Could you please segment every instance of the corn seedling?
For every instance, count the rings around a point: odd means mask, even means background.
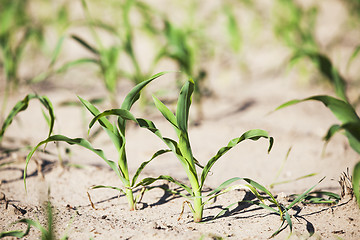
[[[330,81],[338,98],[326,95],[320,95],[298,100],[292,100],[285,103],[276,108],[275,111],[301,102],[310,101],[317,101],[323,103],[334,115],[342,124],[335,124],[330,127],[324,138],[325,142],[329,142],[333,135],[339,131],[343,131],[348,140],[349,144],[354,151],[360,154],[360,118],[355,109],[349,102],[346,93],[346,83],[345,81],[334,67],[328,58],[319,54],[313,56],[318,59],[320,70],[332,81]],[[355,167],[352,175],[358,176],[360,169]],[[355,183],[354,192],[358,192],[356,196],[359,196],[359,187],[355,188],[359,183],[353,182]],[[360,203],[360,199],[357,197],[357,201]]]
[[[42,141],[35,147],[31,150],[26,159],[26,164],[24,174],[24,183],[26,189],[26,174],[28,163],[35,152],[40,146],[49,142],[65,142],[71,145],[78,145],[87,149],[93,152],[104,160],[114,171],[120,179],[123,185],[123,188],[108,186],[94,186],[93,189],[100,188],[108,188],[118,190],[126,195],[129,205],[130,210],[136,210],[136,204],[141,198],[142,191],[135,199],[133,194],[133,190],[141,186],[147,186],[146,182],[137,183],[137,178],[145,167],[156,157],[169,151],[170,150],[160,150],[155,153],[150,160],[143,162],[131,180],[128,169],[128,163],[126,155],[125,146],[126,140],[125,135],[126,125],[126,121],[136,119],[129,111],[135,102],[139,99],[141,90],[148,84],[165,73],[163,72],[153,76],[147,80],[140,83],[133,88],[127,95],[122,104],[120,109],[117,110],[120,114],[117,120],[117,124],[112,124],[106,117],[106,115],[110,115],[114,110],[105,111],[105,114],[101,115],[99,110],[89,102],[79,97],[81,102],[92,115],[97,116],[90,124],[89,129],[97,121],[108,135],[115,147],[118,153],[118,159],[117,163],[107,158],[102,150],[94,148],[89,141],[82,138],[71,138],[61,135],[53,135]]]
[[[165,118],[174,128],[178,138],[178,141],[173,140],[162,136],[162,135],[153,122],[143,119],[131,119],[137,122],[140,126],[146,128],[158,136],[169,148],[173,152],[180,162],[184,169],[190,182],[190,186],[181,183],[170,176],[161,175],[157,178],[146,178],[140,183],[148,185],[159,179],[167,180],[176,184],[181,188],[185,190],[188,195],[178,193],[194,203],[189,203],[195,222],[201,222],[203,215],[203,211],[204,205],[214,198],[223,193],[220,191],[235,181],[232,178],[226,181],[210,193],[204,196],[202,191],[206,179],[211,169],[218,159],[239,143],[245,140],[256,140],[264,138],[269,140],[269,152],[273,144],[273,138],[268,136],[267,131],[256,129],[247,131],[239,137],[231,140],[228,145],[220,149],[215,156],[210,159],[204,167],[195,158],[192,153],[188,131],[188,127],[189,111],[191,103],[191,98],[194,88],[194,83],[191,79],[184,84],[180,92],[175,115],[159,100],[154,96],[155,105]],[[97,120],[105,114],[125,114],[118,110],[113,112],[103,113],[94,118],[93,121]],[[198,175],[196,166],[202,168],[201,175]]]
[[[242,180],[246,181],[249,184],[242,185],[237,187],[247,188],[253,193],[257,200],[253,201],[246,200],[239,202],[234,203],[228,206],[217,215],[213,218],[216,218],[222,215],[232,207],[237,204],[243,202],[250,203],[258,206],[264,209],[276,214],[280,216],[281,223],[280,227],[272,234],[270,238],[272,238],[277,235],[288,226],[290,230],[290,235],[292,232],[293,226],[290,213],[289,212],[294,206],[300,202],[304,201],[306,199],[312,199],[311,191],[325,178],[323,178],[315,185],[303,193],[299,195],[297,195],[295,199],[291,201],[289,205],[285,206],[284,203],[280,202],[271,192],[262,185],[248,178],[234,178],[233,181]],[[263,198],[263,196],[260,192],[268,196]],[[284,229],[284,224],[288,224],[286,225]]]

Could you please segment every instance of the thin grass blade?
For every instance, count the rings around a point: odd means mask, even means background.
[[[247,178],[242,178],[252,186],[257,189],[259,189],[259,190],[264,192],[265,193],[271,198],[271,202],[273,202],[278,208],[280,212],[282,212],[281,207],[278,202],[277,202],[275,198],[271,193],[271,192],[267,190],[264,186],[256,182],[251,179]]]
[[[103,188],[116,190],[125,194],[125,191],[121,188],[112,186],[100,185],[95,185],[97,186],[92,186],[91,189],[98,189]]]
[[[71,35],[71,38],[78,42],[81,45],[96,55],[100,55],[99,51],[94,47],[92,46],[86,41],[80,37],[76,35]]]
[[[58,41],[55,47],[55,49],[50,62],[50,67],[52,67],[55,63],[60,53],[62,46],[63,43],[65,39],[65,36],[61,36]]]
[[[292,200],[291,204],[286,207],[286,211],[287,210],[291,209],[294,205],[301,201],[307,196],[309,192],[311,192],[313,188],[314,188],[326,178],[324,176],[319,182],[300,195],[293,201]]]

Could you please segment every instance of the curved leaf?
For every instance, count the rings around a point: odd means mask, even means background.
[[[103,117],[99,119],[98,120],[103,129],[105,130],[112,141],[117,151],[121,151],[120,150],[123,145],[123,138],[121,137],[119,132],[115,125],[111,124],[109,120],[104,117]],[[86,100],[78,96],[78,97],[81,102],[88,110],[91,114],[95,117],[101,113],[93,104]]]
[[[161,113],[165,118],[167,120],[172,124],[175,129],[178,135],[178,133],[179,129],[177,123],[176,117],[175,116],[160,100],[154,96],[153,95],[153,99],[156,107]]]
[[[159,177],[155,178],[153,178],[149,177],[144,179],[136,185],[136,187],[142,185],[140,186],[145,186],[149,185],[158,180],[166,180],[170,182],[174,183],[185,190],[192,196],[193,196],[193,192],[192,192],[191,188],[184,184],[176,180],[170,176],[164,175],[160,175]],[[187,197],[186,195],[179,194],[182,196]]]
[[[359,116],[356,113],[353,107],[348,103],[344,101],[330,96],[324,95],[316,95],[318,96],[314,96],[300,100],[292,100],[285,103],[276,108],[275,111],[283,108],[289,106],[302,102],[312,100],[319,101],[321,102],[332,111],[336,118],[344,124],[350,122],[359,122],[360,120]]]
[[[83,147],[93,152],[104,160],[116,173],[125,185],[129,185],[129,182],[122,176],[120,171],[115,162],[111,161],[106,158],[104,153],[102,150],[93,148],[91,144],[86,140],[82,138],[76,138],[72,139],[62,135],[55,135],[51,136],[45,140],[40,142],[37,146],[35,146],[27,156],[26,159],[26,163],[24,171],[24,180],[25,190],[26,188],[26,181],[27,169],[29,162],[31,158],[35,152],[40,146],[49,142],[65,142],[71,145],[75,144]]]
[[[311,59],[313,63],[317,66],[320,71],[330,82],[333,85],[336,95],[343,100],[347,102],[346,91],[346,83],[342,76],[340,75],[338,71],[333,65],[330,59],[326,56],[320,53],[312,51],[299,51],[301,52],[297,53],[299,58],[300,57],[305,56]]]
[[[208,197],[214,194],[216,194],[226,187],[232,183],[236,181],[242,180],[244,178],[235,177],[230,179],[229,179],[224,182],[221,184],[215,189],[208,194],[206,196]]]
[[[121,106],[121,109],[124,109],[129,111],[133,105],[140,97],[140,93],[143,88],[148,84],[157,78],[169,72],[161,72],[159,73],[154,75],[149,78],[148,80],[144,81],[143,81],[138,84],[128,93],[123,102]],[[126,120],[125,119],[119,118],[118,121],[118,125],[120,129],[120,131],[125,132],[125,124]]]
[[[89,125],[89,129],[93,126],[95,122],[102,118],[107,116],[114,115],[122,118],[126,120],[131,120],[135,122],[136,122],[136,118],[134,117],[132,113],[127,110],[123,109],[110,109],[112,110],[107,110],[95,116],[91,121]]]
[[[116,190],[121,192],[125,194],[126,194],[124,190],[120,188],[111,186],[99,185],[95,185],[97,186],[92,186],[91,189],[98,189],[103,188]]]
[[[27,109],[29,104],[29,101],[33,99],[38,99],[41,103],[48,111],[50,117],[49,130],[48,137],[50,136],[53,130],[55,118],[54,110],[51,101],[45,96],[39,96],[35,94],[28,94],[24,99],[16,103],[15,105],[5,120],[0,131],[0,143],[2,139],[5,132],[8,127],[12,122],[14,118],[18,113]]]
[[[241,142],[245,140],[252,140],[256,141],[260,138],[264,138],[269,139],[269,146],[268,151],[269,153],[271,149],[273,144],[273,138],[269,136],[267,132],[263,130],[259,129],[253,129],[255,130],[250,130],[244,133],[241,137],[235,138],[230,141],[227,146],[220,149],[215,156],[210,159],[204,168],[201,175],[201,182],[200,186],[202,187],[210,170],[217,160],[230,150],[232,148]]]
[[[150,160],[143,162],[137,170],[134,176],[133,177],[131,184],[132,188],[134,186],[136,182],[138,177],[141,173],[142,171],[146,166],[148,164],[154,159],[159,156],[163,154],[172,151],[168,149],[166,150],[160,150],[155,153],[151,158]]]
[[[148,84],[157,78],[169,72],[161,72],[152,76],[147,80],[142,82],[137,85],[128,93],[123,102],[121,106],[122,109],[130,110],[133,104],[139,99],[141,90]]]

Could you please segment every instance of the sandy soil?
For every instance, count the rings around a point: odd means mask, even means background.
[[[175,186],[164,181],[155,183],[159,188],[146,192],[136,211],[129,211],[125,197],[114,190],[88,190],[94,185],[120,186],[120,181],[109,167],[95,155],[79,147],[60,144],[57,149],[54,143],[47,146],[47,154],[37,153],[29,164],[26,193],[22,179],[26,156],[29,151],[25,146],[33,146],[46,137],[47,128],[38,103],[33,102],[27,111],[21,113],[7,131],[2,145],[4,149],[15,149],[10,153],[1,150],[0,163],[12,162],[0,168],[0,231],[25,228],[24,225],[9,225],[14,221],[24,218],[39,220],[42,225],[46,223],[45,201],[50,200],[53,207],[56,234],[58,239],[66,233],[73,239],[268,239],[281,225],[280,217],[256,206],[243,203],[237,204],[223,215],[213,220],[220,211],[230,204],[254,198],[249,192],[241,189],[232,191],[217,198],[205,207],[203,223],[193,223],[190,209],[186,207],[181,219],[178,219],[185,199],[165,192],[160,187],[175,188]],[[322,104],[314,102],[303,103],[277,112],[269,113],[285,101],[296,98],[303,98],[317,94],[332,94],[331,89],[320,84],[315,85],[299,81],[300,77],[296,71],[286,72],[283,66],[289,53],[282,47],[264,43],[261,48],[251,45],[243,50],[243,59],[248,65],[246,73],[239,73],[238,62],[222,63],[217,59],[208,61],[209,72],[208,83],[213,94],[202,102],[204,117],[199,125],[191,124],[190,135],[194,154],[203,164],[231,140],[248,130],[258,128],[266,130],[276,139],[271,153],[267,154],[268,141],[264,140],[243,142],[233,149],[217,162],[205,183],[207,190],[213,189],[226,180],[233,177],[248,177],[266,186],[279,181],[292,180],[316,172],[314,176],[274,186],[270,191],[287,205],[291,194],[300,194],[314,185],[322,178],[327,177],[314,189],[341,194],[341,188],[338,182],[344,171],[351,170],[360,157],[348,146],[346,138],[340,134],[336,135],[328,145],[324,153],[322,138],[330,126],[338,121]],[[62,106],[63,101],[77,101],[76,94],[88,99],[95,97],[104,97],[106,93],[100,81],[83,68],[84,72],[77,70],[60,77],[61,81],[45,82],[29,88],[24,86],[10,97],[7,110],[28,93],[34,91],[48,96],[54,105],[56,116],[55,132],[71,137],[86,137],[88,123],[92,117],[83,109],[76,106]],[[293,231],[289,239],[360,239],[360,211],[353,198],[346,194],[337,205],[299,203],[292,211]],[[127,135],[127,149],[130,171],[133,175],[138,166],[160,148],[166,148],[150,132],[130,125]],[[170,155],[164,155],[150,164],[139,177],[169,175],[187,184],[186,175],[178,161]],[[150,106],[144,110],[137,106],[134,110],[136,115],[152,119],[166,136],[174,136],[170,125]],[[116,158],[116,152],[103,132],[92,142],[95,147],[103,149],[111,160]],[[154,82],[149,89],[148,94],[162,86],[171,86],[173,75],[169,74]],[[130,88],[130,83],[120,82],[118,99],[119,103]],[[335,51],[336,61],[341,62],[343,52],[349,53],[349,47]],[[275,239],[286,239],[290,233],[286,227]],[[37,239],[40,231],[32,229],[27,239]],[[191,123],[196,122],[197,106],[192,107]],[[105,102],[98,107],[103,110],[109,108],[109,103]],[[59,163],[59,154],[67,166],[61,167]],[[319,29],[329,34],[326,23]],[[91,206],[88,196],[88,191],[96,209]],[[333,19],[325,14],[320,16],[327,20]],[[291,147],[290,155],[285,163],[286,154]],[[350,89],[351,94],[359,92],[355,89]],[[68,147],[72,154],[64,153]],[[277,178],[278,170],[284,167]]]

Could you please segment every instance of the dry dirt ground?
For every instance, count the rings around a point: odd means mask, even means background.
[[[213,219],[220,211],[230,204],[254,198],[249,192],[240,189],[229,192],[219,197],[205,207],[203,223],[193,223],[190,208],[185,207],[182,217],[178,220],[185,199],[157,188],[145,193],[137,211],[129,211],[126,199],[116,191],[101,189],[88,191],[94,185],[105,185],[120,186],[120,181],[112,170],[97,156],[77,146],[47,144],[47,154],[36,153],[28,168],[27,193],[22,179],[26,156],[29,151],[25,146],[33,146],[46,137],[47,125],[43,119],[39,104],[34,101],[25,112],[20,113],[6,133],[1,147],[16,150],[8,154],[1,150],[0,164],[12,162],[0,168],[0,231],[26,228],[23,224],[9,225],[14,221],[24,218],[39,220],[42,224],[46,223],[45,201],[50,200],[53,207],[55,231],[58,238],[67,233],[71,239],[268,239],[281,225],[280,217],[254,205],[243,203],[237,204],[220,217]],[[260,128],[268,131],[275,139],[272,151],[267,155],[268,142],[264,140],[243,142],[220,159],[214,166],[205,184],[206,190],[213,189],[226,180],[233,177],[246,177],[268,186],[274,182],[292,180],[315,172],[314,176],[274,186],[270,191],[286,204],[289,195],[300,194],[316,184],[321,178],[326,177],[315,189],[340,194],[339,178],[349,169],[350,174],[359,157],[349,146],[345,137],[340,134],[336,135],[323,151],[324,143],[322,139],[328,128],[337,121],[328,109],[316,102],[307,102],[275,112],[269,113],[285,101],[320,94],[332,94],[331,89],[320,84],[314,85],[301,82],[296,72],[286,72],[283,67],[287,54],[285,48],[262,44],[260,48],[253,45],[244,49],[243,59],[248,63],[247,74],[240,74],[235,63],[228,65],[215,60],[208,63],[209,72],[208,83],[214,94],[203,100],[203,118],[200,124],[192,124],[189,131],[194,154],[203,164],[232,139],[251,129]],[[28,88],[23,86],[18,92],[10,96],[7,111],[28,93],[33,92],[48,96],[54,105],[56,117],[55,133],[73,137],[86,137],[90,114],[78,106],[63,106],[63,101],[77,101],[76,94],[87,99],[106,96],[103,85],[84,68],[59,77],[62,81],[45,82]],[[336,205],[299,203],[292,211],[293,230],[290,239],[360,239],[360,211],[354,200],[347,195]],[[139,165],[159,149],[166,147],[148,131],[130,125],[127,135],[127,150],[130,172],[134,173]],[[140,177],[169,175],[187,184],[186,176],[180,163],[170,155],[165,155],[149,164]],[[151,106],[145,109],[138,107],[134,109],[136,115],[152,119],[165,136],[174,136],[171,127]],[[97,148],[102,148],[110,159],[116,159],[116,152],[105,133],[101,133],[92,143]],[[150,94],[174,77],[168,74],[152,83],[147,93]],[[121,81],[119,88],[118,103],[130,88],[130,84]],[[326,27],[337,30],[330,15],[323,16],[330,23],[321,29],[325,33],[330,34]],[[32,229],[26,239],[37,239],[40,231]],[[286,227],[275,239],[286,239],[290,233]],[[191,123],[196,123],[197,106],[193,106],[190,119]],[[346,48],[339,50],[332,55],[340,56],[336,63],[341,62],[342,50],[348,55],[350,51]],[[173,184],[158,181],[155,186],[175,188]],[[165,63],[158,71],[175,70]],[[108,102],[98,105],[101,110],[109,108]],[[66,167],[60,167],[59,156],[63,159]],[[91,206],[88,196],[89,191],[95,208]],[[351,94],[358,94],[358,89],[350,89]],[[290,148],[289,158],[283,162]],[[70,148],[70,154],[66,154],[66,148]]]

